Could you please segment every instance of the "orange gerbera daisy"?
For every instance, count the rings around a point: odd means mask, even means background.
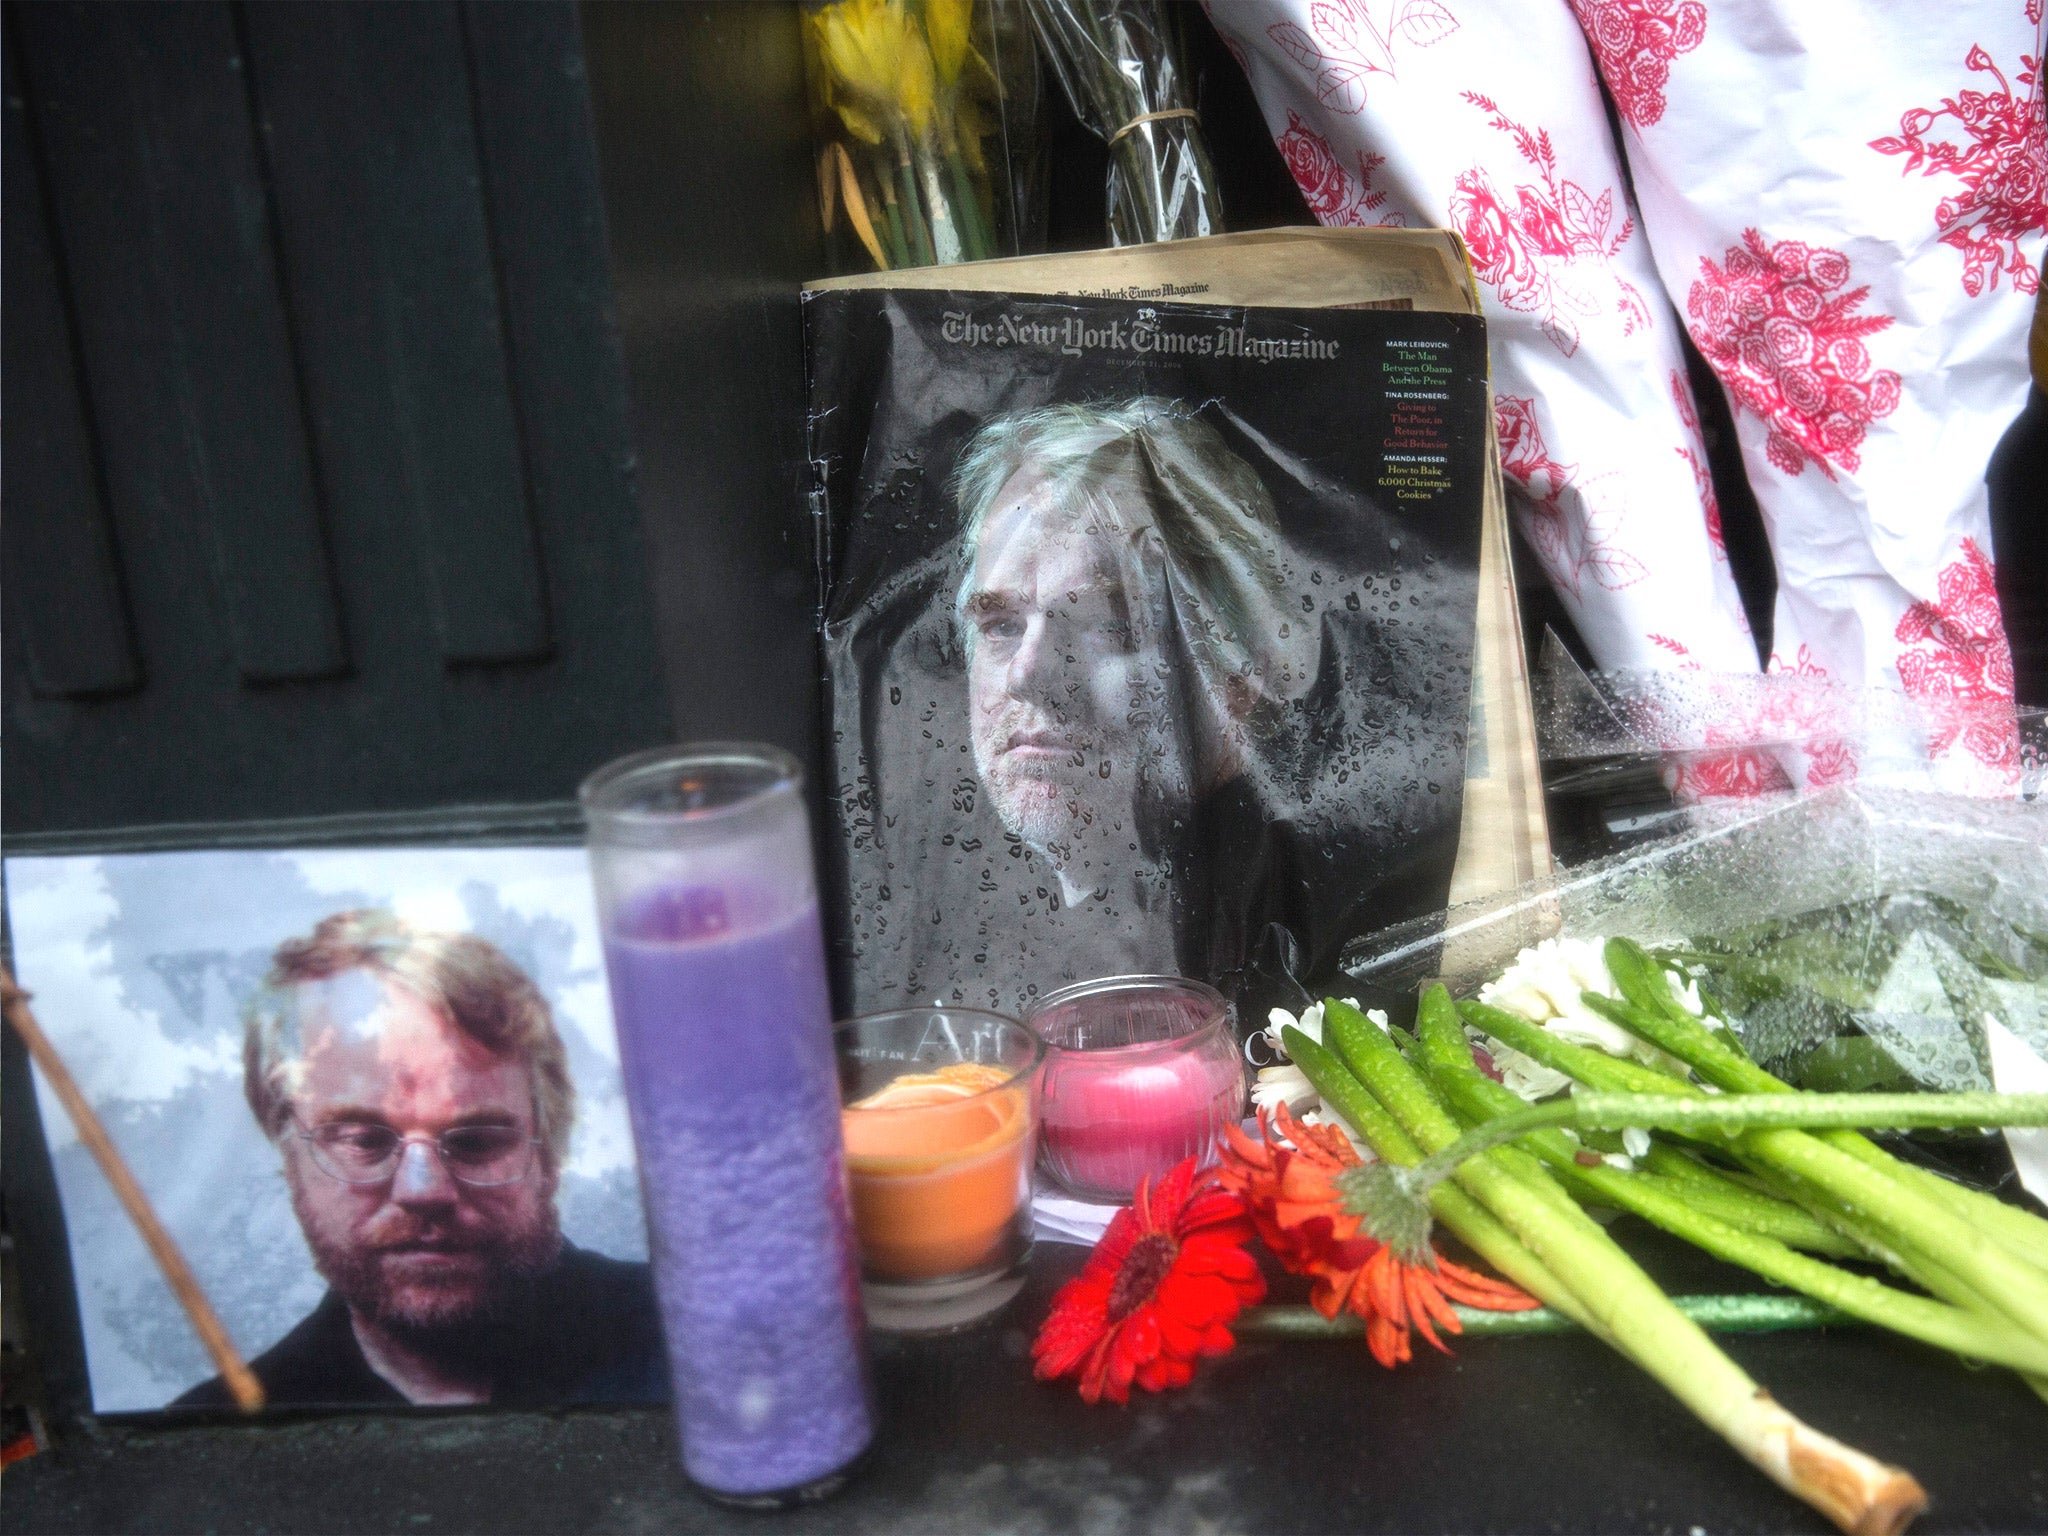
[[[1093,1404],[1102,1396],[1124,1404],[1133,1383],[1153,1392],[1188,1383],[1197,1357],[1226,1353],[1236,1342],[1228,1326],[1244,1306],[1258,1302],[1266,1292],[1263,1277],[1244,1245],[1255,1235],[1242,1198],[1219,1185],[1217,1169],[1198,1172],[1192,1157],[1177,1165],[1156,1184],[1141,1183],[1133,1205],[1115,1215],[1081,1273],[1059,1291],[1033,1346],[1036,1377],[1045,1381],[1078,1372],[1082,1399]]]
[[[1338,1177],[1363,1162],[1338,1127],[1305,1124],[1292,1118],[1283,1102],[1270,1120],[1262,1113],[1258,1140],[1231,1126],[1219,1182],[1242,1195],[1260,1237],[1288,1271],[1313,1277],[1311,1304],[1328,1319],[1348,1309],[1365,1321],[1368,1345],[1377,1361],[1390,1368],[1411,1358],[1411,1329],[1418,1330],[1431,1345],[1448,1354],[1436,1328],[1455,1334],[1463,1330],[1450,1301],[1492,1311],[1525,1311],[1541,1304],[1517,1288],[1479,1274],[1438,1256],[1432,1267],[1405,1263],[1391,1250],[1361,1231],[1361,1218],[1347,1210]]]

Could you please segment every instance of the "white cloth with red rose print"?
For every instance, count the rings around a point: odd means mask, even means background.
[[[2011,667],[1992,585],[1984,464],[2026,396],[2023,338],[2039,270],[2043,220],[2039,0],[1938,8],[1858,0],[1325,0],[1210,0],[1210,16],[1246,69],[1277,142],[1316,216],[1326,223],[1446,223],[1465,238],[1488,312],[1503,463],[1520,524],[1602,668],[1755,672],[1677,347],[1683,322],[1729,390],[1749,474],[1769,526],[1780,576],[1771,667],[1860,689],[1901,689],[1938,706],[1936,725],[1892,739],[1813,741],[1805,751],[1734,752],[1680,769],[1683,794],[1739,794],[1806,783],[1879,773],[1933,779],[1944,788],[2007,793],[2016,776]],[[1589,40],[1619,111],[1648,233],[1634,227],[1588,52]]]
[[[1485,307],[1504,472],[1516,521],[1602,668],[1644,668],[1671,662],[1670,644],[1707,669],[1756,672],[1757,656],[1727,564],[1674,317],[1660,289],[1647,241],[1633,215],[1587,47],[1564,0],[1209,0],[1209,16],[1246,70],[1277,143],[1314,213],[1323,224],[1451,226],[1467,243]]]
[[[1779,577],[1771,669],[1822,677],[1847,689],[1899,689],[1930,706],[1925,728],[1787,754],[1787,766],[1810,787],[1857,775],[1899,776],[1932,765],[1939,787],[1974,793],[2007,793],[2019,778],[2011,661],[1994,588],[1985,465],[2028,394],[2025,346],[2048,225],[2048,159],[2040,75],[2042,0],[1923,5],[1845,0],[1575,0],[1616,103],[1642,214],[1665,286],[1730,397],[1748,476],[1770,531]]]

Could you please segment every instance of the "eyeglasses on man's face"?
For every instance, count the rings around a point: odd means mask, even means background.
[[[409,1141],[433,1146],[449,1175],[459,1182],[479,1188],[517,1183],[530,1171],[539,1142],[518,1127],[501,1125],[469,1125],[452,1127],[434,1136],[401,1134],[390,1127],[373,1122],[334,1121],[309,1129],[299,1123],[293,1133],[306,1143],[315,1164],[332,1178],[355,1185],[383,1184],[395,1175]]]

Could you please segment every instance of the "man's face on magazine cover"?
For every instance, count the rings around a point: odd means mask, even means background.
[[[1126,538],[1108,517],[1058,508],[1033,467],[1027,464],[999,490],[981,527],[963,615],[972,627],[969,686],[973,750],[978,774],[1004,827],[1038,850],[1054,849],[1084,836],[1097,842],[1130,820],[1143,784],[1168,781],[1156,758],[1179,733],[1162,730],[1147,699],[1161,697],[1164,659],[1143,620],[1145,596],[1131,592],[1118,545]]]
[[[535,1137],[531,1073],[523,1061],[489,1050],[399,983],[357,970],[299,988],[305,1050],[297,1069],[285,1158],[293,1204],[318,1268],[355,1311],[391,1328],[420,1332],[464,1327],[484,1320],[507,1283],[552,1261],[559,1245],[554,1172]],[[360,1180],[363,1162],[400,1137],[387,1177]],[[497,1166],[463,1161],[478,1144],[511,1147]]]

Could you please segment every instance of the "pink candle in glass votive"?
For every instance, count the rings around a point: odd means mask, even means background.
[[[1102,979],[1060,989],[1037,1002],[1024,1019],[1048,1046],[1039,1084],[1041,1168],[1071,1193],[1087,1199],[1127,1203],[1144,1177],[1156,1178],[1188,1156],[1212,1160],[1224,1126],[1239,1122],[1244,1103],[1244,1071],[1225,998],[1203,983],[1175,977],[1134,976]]]

